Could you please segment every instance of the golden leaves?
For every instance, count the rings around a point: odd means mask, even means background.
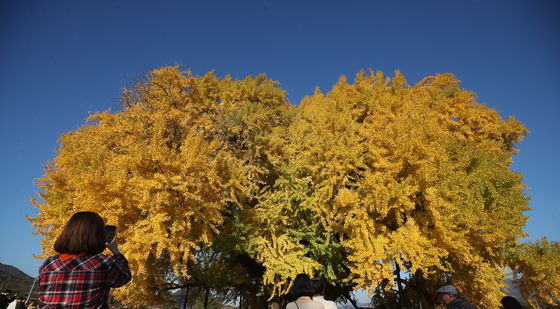
[[[200,77],[171,66],[152,71],[146,80],[137,83],[134,88],[123,91],[123,111],[94,114],[83,127],[63,135],[58,153],[39,181],[41,201],[34,201],[40,216],[31,219],[43,239],[44,254],[50,253],[51,244],[69,215],[78,210],[97,210],[110,224],[116,224],[134,275],[133,282],[117,293],[131,303],[148,303],[163,300],[169,279],[184,282],[191,277],[190,267],[198,261],[197,254],[206,249],[231,250],[220,254],[247,255],[265,267],[261,282],[272,287],[272,293],[284,293],[297,273],[320,274],[339,284],[350,282],[370,290],[393,280],[394,262],[409,273],[419,270],[435,284],[449,275],[466,295],[477,298],[480,305],[496,305],[503,283],[504,249],[516,245],[526,220],[527,200],[520,175],[510,170],[511,156],[527,131],[514,117],[504,121],[495,110],[476,102],[474,94],[461,88],[453,74],[432,75],[411,87],[399,71],[391,79],[380,72],[358,73],[352,84],[343,76],[326,95],[317,88],[313,96],[304,98],[298,108],[288,105],[284,90],[264,75],[237,80],[217,77],[212,72]],[[213,247],[218,242],[231,242],[218,248]]]
[[[195,253],[203,247],[211,245],[215,237],[219,236],[227,209],[243,207],[243,203],[258,192],[264,170],[259,165],[264,155],[249,152],[255,147],[266,148],[268,133],[288,109],[283,91],[264,76],[237,81],[228,78],[221,80],[210,73],[202,77],[194,77],[188,72],[180,72],[176,66],[153,70],[146,79],[123,93],[124,110],[116,113],[106,112],[90,116],[86,125],[61,137],[61,146],[55,159],[41,180],[41,202],[35,202],[40,211],[39,216],[32,219],[39,232],[45,235],[43,246],[45,253],[51,253],[52,242],[69,216],[75,211],[90,210],[98,212],[109,223],[117,225],[119,240],[123,242],[122,250],[128,257],[135,279],[119,293],[130,302],[148,303],[162,298],[166,293],[153,293],[166,283],[168,275],[178,278],[188,278],[188,264],[195,260]]]
[[[476,286],[465,285],[463,290],[466,295],[479,295],[478,304],[493,305],[500,299],[503,274],[498,265],[506,265],[499,252],[516,242],[522,233],[527,200],[520,188],[521,180],[510,168],[513,145],[528,132],[516,122],[501,120],[496,111],[474,101],[475,95],[461,88],[452,74],[445,74],[429,77],[411,88],[398,72],[393,82],[379,72],[368,75],[359,72],[354,84],[348,84],[343,77],[326,96],[317,91],[312,97],[303,98],[298,115],[290,128],[290,140],[297,155],[291,162],[296,175],[311,179],[311,190],[299,205],[312,205],[312,219],[306,222],[319,230],[336,232],[347,250],[346,263],[349,269],[348,280],[364,288],[374,287],[385,281],[392,282],[395,262],[411,272],[421,270],[425,275],[446,273],[454,278],[468,278],[474,282],[473,273],[484,279]],[[506,131],[514,127],[515,133]]]
[[[545,238],[542,238],[533,243],[526,243],[521,245],[516,251],[512,253],[510,266],[514,272],[514,282],[518,284],[523,295],[528,301],[532,308],[540,308],[545,305],[557,303],[560,298],[560,243],[549,241]]]

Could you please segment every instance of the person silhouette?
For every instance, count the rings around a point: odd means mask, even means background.
[[[298,274],[294,280],[294,282],[290,291],[290,296],[295,300],[288,303],[285,309],[324,309],[323,304],[319,302],[313,301],[312,296],[314,293],[314,291],[311,284],[311,280],[309,276],[305,274]]]
[[[312,297],[313,301],[321,302],[323,305],[325,309],[337,309],[337,308],[336,304],[332,301],[328,300],[325,300],[324,296],[326,288],[326,284],[325,283],[322,279],[318,278],[315,278],[311,280],[311,284],[314,291],[314,293]]]
[[[502,308],[505,309],[523,309],[523,307],[520,303],[515,297],[511,296],[506,296],[501,299]]]
[[[436,292],[437,294],[436,299],[442,302],[446,305],[448,309],[477,309],[477,307],[472,304],[465,301],[459,298],[458,299],[458,294],[456,288],[451,285],[446,285],[439,288]]]

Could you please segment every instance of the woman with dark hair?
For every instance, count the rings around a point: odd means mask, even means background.
[[[336,305],[333,301],[327,300],[324,298],[326,287],[325,281],[320,278],[315,278],[311,280],[311,284],[314,291],[312,298],[314,301],[322,303],[325,309],[337,309]]]
[[[131,275],[126,258],[121,254],[116,243],[115,239],[106,239],[104,220],[98,214],[91,212],[78,212],[72,216],[55,242],[54,249],[58,254],[48,257],[41,265],[39,271],[39,296],[37,308],[108,308],[109,289],[122,286],[131,280]],[[101,254],[105,248],[109,249],[114,255]]]
[[[286,309],[324,309],[323,304],[312,300],[312,295],[314,294],[314,290],[312,286],[311,280],[309,276],[305,274],[298,274],[294,280],[294,282],[290,291],[290,296],[295,300],[287,304]]]
[[[501,299],[502,308],[505,309],[523,309],[523,308],[519,302],[515,297],[511,296],[506,296]]]

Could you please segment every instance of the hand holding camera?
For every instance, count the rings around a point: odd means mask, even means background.
[[[106,225],[105,228],[106,247],[114,254],[120,254],[116,241],[116,226],[110,225]]]

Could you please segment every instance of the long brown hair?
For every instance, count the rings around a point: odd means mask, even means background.
[[[84,253],[89,254],[100,254],[105,248],[105,233],[104,229],[105,225],[103,220],[97,213],[85,211],[87,212],[78,212],[73,215],[66,224],[62,232],[58,237],[54,245],[54,250],[59,253],[76,254],[80,254]]]

